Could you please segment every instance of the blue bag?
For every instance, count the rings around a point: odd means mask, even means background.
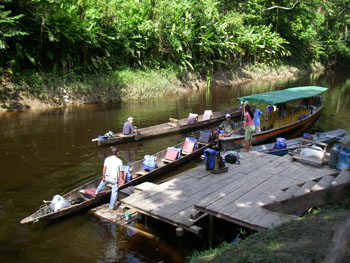
[[[157,168],[158,168],[158,165],[156,161],[156,156],[152,155],[145,155],[144,157],[143,166],[143,170],[148,171],[148,172],[152,171]]]
[[[122,169],[123,172],[127,172],[126,173],[125,183],[127,183],[131,181],[132,179],[132,175],[129,170],[130,167],[128,166],[123,166]]]
[[[287,142],[285,138],[278,137],[276,140],[275,147],[273,148],[280,149],[286,149],[287,146]]]
[[[209,148],[206,148],[203,153],[205,158],[205,162],[208,169],[209,170],[213,170],[215,165],[215,156],[219,154],[219,151],[217,151],[213,149]]]

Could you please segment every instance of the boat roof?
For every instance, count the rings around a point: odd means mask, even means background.
[[[316,86],[303,86],[301,87],[289,88],[284,90],[274,91],[263,93],[237,98],[237,100],[244,101],[249,101],[260,102],[273,105],[303,98],[307,98],[315,96],[327,90],[328,88]]]

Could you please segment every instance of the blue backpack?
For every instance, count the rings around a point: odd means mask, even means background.
[[[152,155],[145,155],[144,157],[143,166],[143,170],[148,171],[148,172],[152,171],[157,168],[158,168],[158,165],[156,161],[156,156]]]
[[[132,174],[130,173],[129,166],[123,166],[122,169],[122,171],[126,173],[125,183],[127,183],[131,181],[132,179]]]
[[[209,170],[213,170],[215,165],[215,156],[216,156],[221,153],[218,153],[220,152],[210,148],[206,148],[203,153],[205,158],[205,162],[208,169]]]

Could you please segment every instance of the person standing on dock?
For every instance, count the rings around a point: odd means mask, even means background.
[[[96,190],[95,195],[97,195],[105,188],[107,184],[111,184],[112,188],[110,200],[109,209],[113,210],[116,202],[118,198],[118,194],[119,178],[123,178],[124,175],[122,169],[123,165],[122,162],[118,157],[119,153],[119,151],[116,147],[112,147],[112,156],[110,156],[105,159],[102,174],[102,180]]]
[[[133,126],[133,117],[129,117],[125,123],[124,122],[123,129],[123,134],[126,135],[136,134],[138,131],[139,133],[139,131],[136,126]]]
[[[249,105],[246,105],[245,108],[244,120],[245,136],[245,148],[246,152],[249,152],[252,141],[252,138],[255,131],[254,114],[251,109]]]

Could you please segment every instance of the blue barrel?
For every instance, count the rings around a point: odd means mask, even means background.
[[[341,145],[337,144],[334,144],[334,145],[331,150],[330,153],[330,157],[329,166],[332,168],[336,168],[339,154],[341,150]]]
[[[349,163],[348,158],[350,158],[349,153],[348,153],[345,151],[341,151],[339,154],[337,164],[337,170],[340,171],[341,171],[345,170],[349,168],[350,162]]]

